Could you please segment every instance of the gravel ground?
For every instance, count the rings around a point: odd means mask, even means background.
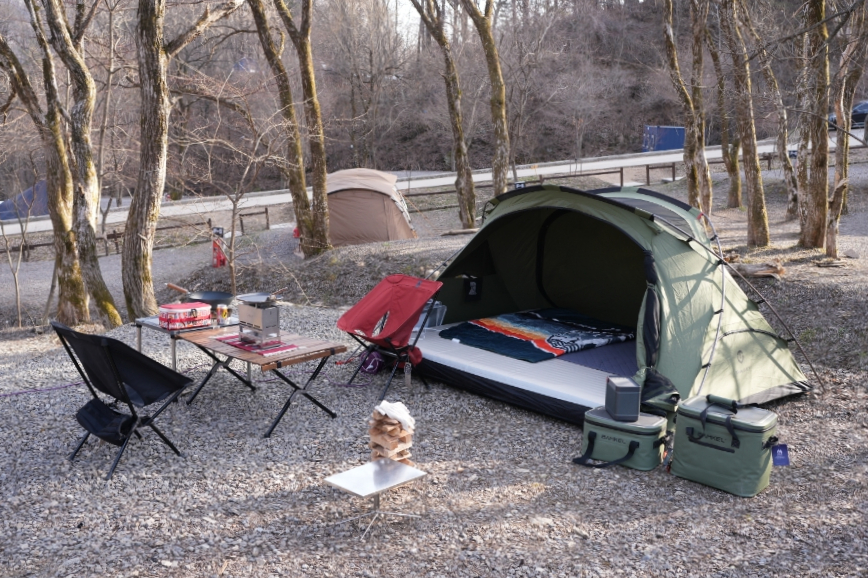
[[[0,576],[718,576],[865,576],[868,572],[868,422],[865,411],[868,377],[868,217],[865,188],[857,188],[841,225],[841,248],[858,251],[845,268],[817,268],[821,253],[793,248],[792,232],[781,222],[783,199],[768,194],[774,246],[757,251],[744,248],[744,213],[718,210],[714,218],[728,249],[738,250],[746,260],[783,259],[788,272],[782,280],[756,283],[800,337],[826,383],[814,393],[772,404],[779,415],[779,435],[790,447],[792,466],[773,470],[771,487],[753,499],[742,499],[671,476],[664,471],[590,470],[569,463],[579,453],[580,428],[433,383],[429,392],[415,379],[410,389],[397,380],[388,399],[405,401],[418,422],[413,458],[430,476],[386,495],[383,509],[422,514],[420,519],[390,519],[376,524],[365,542],[356,527],[334,523],[367,510],[368,504],[324,485],[323,478],[368,460],[366,421],[386,376],[376,375],[366,387],[342,388],[352,367],[331,365],[313,392],[339,414],[334,421],[307,401],[297,402],[268,441],[261,436],[288,395],[285,387],[262,376],[254,394],[221,371],[190,407],[182,402],[167,409],[159,422],[185,455],[178,459],[151,434],[132,442],[111,483],[102,482],[116,448],[91,440],[72,465],[64,459],[82,432],[72,415],[89,397],[82,385],[18,394],[19,390],[61,387],[77,379],[62,350],[37,351],[54,345],[51,335],[3,341],[0,370],[0,432],[8,441],[0,457]],[[341,309],[375,277],[407,267],[428,267],[467,239],[420,240],[413,251],[400,244],[350,248],[314,264],[283,263],[313,293],[333,287],[321,306],[286,306],[281,314],[284,328],[345,342],[334,326]],[[206,373],[205,357],[181,343],[179,367],[198,379]],[[162,334],[144,332],[144,352],[168,364],[168,343]],[[134,328],[125,325],[110,334],[134,344]],[[378,273],[349,282],[370,267]]]

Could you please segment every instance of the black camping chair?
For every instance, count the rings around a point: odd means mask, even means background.
[[[86,432],[68,459],[72,462],[91,434],[109,443],[120,447],[106,479],[110,480],[133,434],[141,439],[140,429],[147,427],[153,430],[166,445],[177,455],[182,455],[168,438],[154,425],[154,421],[163,411],[191,383],[191,379],[168,368],[117,340],[103,336],[84,334],[73,330],[57,322],[51,322],[52,326],[94,398],[76,412],[76,418]],[[137,413],[136,408],[142,408],[160,402],[164,402],[152,416]],[[119,403],[125,404],[130,413],[124,413],[111,407]],[[98,391],[114,399],[108,404],[99,397]]]

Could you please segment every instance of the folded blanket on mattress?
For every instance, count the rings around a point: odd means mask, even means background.
[[[459,341],[463,344],[525,361],[536,362],[557,357],[563,354],[635,339],[635,329],[601,321],[566,309],[552,308],[534,311],[507,314],[465,322],[441,331],[440,337]]]

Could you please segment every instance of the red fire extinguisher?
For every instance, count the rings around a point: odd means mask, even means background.
[[[222,239],[223,235],[223,227],[214,227],[212,230],[212,267],[217,268],[224,266],[228,263],[224,250],[223,252],[223,243]]]

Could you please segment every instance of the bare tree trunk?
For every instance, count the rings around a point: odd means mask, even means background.
[[[47,135],[50,140],[45,148],[46,162],[46,182],[48,194],[49,211],[54,231],[55,267],[57,271],[58,297],[57,319],[61,322],[68,325],[73,325],[90,320],[88,308],[88,298],[78,258],[78,249],[76,236],[73,227],[73,200],[74,188],[72,175],[65,152],[65,144],[60,123],[60,113],[51,106],[46,118],[51,135]]]
[[[428,32],[440,46],[444,59],[444,79],[453,139],[453,157],[456,173],[455,185],[459,204],[459,218],[464,228],[475,228],[475,218],[476,204],[473,180],[463,128],[463,121],[461,107],[461,94],[459,76],[456,68],[451,46],[444,30],[444,15],[440,6],[433,0],[411,0]]]
[[[809,43],[809,101],[807,109],[813,112],[808,123],[811,143],[810,162],[806,195],[800,199],[805,213],[805,222],[801,232],[799,244],[806,248],[822,248],[825,243],[829,209],[828,203],[828,125],[826,117],[829,104],[829,75],[828,32],[825,22],[826,0],[809,0],[806,4],[806,28],[811,29],[808,33]]]
[[[122,259],[122,276],[127,309],[130,319],[149,316],[157,312],[157,304],[154,292],[152,274],[152,252],[156,227],[165,183],[168,141],[168,121],[171,107],[167,81],[168,58],[164,49],[163,26],[165,7],[164,0],[138,0],[136,39],[138,53],[141,106],[140,123],[140,163],[135,192],[131,199],[124,236]]]
[[[748,220],[747,243],[752,246],[768,246],[770,238],[764,195],[760,163],[758,158],[753,105],[751,95],[751,87],[749,58],[737,24],[736,7],[733,0],[726,0],[723,4],[721,19],[721,28],[731,53],[733,64],[733,77],[735,89],[736,119],[743,150],[742,158],[744,166],[746,191],[747,195]]]
[[[300,25],[296,25],[289,9],[283,0],[274,0],[275,6],[286,28],[295,47],[299,63],[304,100],[304,108],[311,162],[313,200],[311,213],[313,223],[311,239],[308,243],[311,253],[304,252],[306,256],[318,254],[331,249],[329,234],[329,220],[326,184],[327,172],[326,155],[322,117],[317,93],[310,35],[312,12],[312,0],[302,0]]]
[[[710,170],[705,154],[706,141],[705,136],[705,108],[702,94],[703,84],[703,49],[709,5],[709,0],[691,0],[691,19],[693,39],[692,49],[691,98],[695,113],[696,129],[696,144],[694,152],[694,162],[697,172],[699,195],[702,209],[707,215],[711,215],[713,207],[713,191]]]
[[[704,138],[699,135],[702,131],[701,122],[693,97],[683,78],[678,60],[677,47],[673,27],[673,0],[664,0],[664,35],[667,60],[671,81],[681,103],[685,118],[684,160],[688,190],[688,202],[692,206],[705,210],[702,204],[702,182],[704,178],[700,176],[700,172],[709,173],[703,150],[699,149],[700,143],[704,143]],[[694,47],[694,59],[697,52],[701,53],[701,48]],[[710,183],[710,172],[707,176],[706,183]],[[692,19],[696,20],[691,7]],[[698,64],[701,69],[701,56]],[[694,60],[694,67],[698,63]],[[710,198],[710,192],[706,195]]]
[[[114,10],[115,6],[109,8],[109,20],[108,24],[109,30],[108,48],[109,50],[107,68],[107,73],[104,99],[98,139],[97,172],[101,191],[103,186],[105,149],[104,144],[105,137],[108,127],[108,121],[111,104],[114,70],[115,43],[114,28]]]
[[[479,35],[487,65],[491,91],[490,102],[491,115],[494,132],[494,150],[492,170],[493,178],[494,195],[499,195],[506,191],[508,184],[510,142],[509,138],[506,108],[506,93],[497,46],[492,27],[494,0],[486,0],[484,11],[480,11],[473,0],[460,0],[469,15]]]
[[[752,38],[759,56],[766,83],[771,93],[777,116],[778,126],[776,146],[783,173],[785,189],[789,204],[797,204],[798,194],[798,184],[793,166],[789,156],[789,134],[787,113],[776,77],[771,66],[771,58],[767,51],[763,40],[754,28],[746,2],[742,0],[740,14],[744,26]]]
[[[165,0],[138,0],[136,35],[139,67],[141,106],[141,140],[139,169],[135,194],[131,201],[124,236],[122,275],[128,315],[133,318],[151,315],[157,311],[151,268],[155,231],[165,184],[168,143],[168,123],[171,107],[167,78],[168,61],[215,22],[232,13],[241,5],[242,0],[230,0],[213,10],[207,8],[196,22],[169,43],[165,43],[163,31],[165,12]]]
[[[838,246],[837,241],[840,217],[845,207],[849,181],[849,136],[852,126],[851,111],[853,107],[854,96],[865,64],[868,41],[868,29],[864,3],[852,16],[845,33],[840,34],[845,46],[836,78],[835,87],[835,109],[838,127],[836,139],[834,189],[830,203],[825,244],[826,256],[838,259]]]
[[[806,33],[801,35],[800,42],[799,72],[796,89],[796,99],[797,109],[801,112],[797,120],[797,130],[799,137],[797,145],[797,157],[795,169],[797,188],[797,197],[789,200],[787,207],[786,220],[794,220],[798,218],[800,223],[800,230],[804,230],[805,222],[805,212],[803,206],[803,200],[807,198],[808,182],[808,164],[810,140],[810,128],[811,116],[808,112],[809,69],[808,48],[808,38]]]
[[[739,159],[740,149],[740,139],[736,136],[731,136],[730,115],[726,105],[726,78],[723,71],[718,48],[714,43],[710,33],[706,33],[706,38],[717,80],[717,103],[720,120],[721,142],[721,154],[729,179],[729,188],[727,198],[727,208],[738,208],[742,206],[742,191],[741,172]]]
[[[80,50],[80,41],[84,33],[83,29],[70,30],[63,8],[58,0],[44,0],[53,47],[69,72],[72,86],[73,105],[70,110],[70,138],[77,171],[77,181],[74,192],[74,225],[77,235],[78,255],[85,284],[100,314],[109,327],[119,327],[123,322],[115,306],[114,300],[103,279],[97,255],[96,242],[96,228],[99,211],[100,195],[99,179],[94,159],[91,137],[91,127],[96,98],[96,86]],[[84,5],[79,2],[79,11],[83,12]],[[80,40],[78,44],[72,36],[71,32]]]
[[[57,319],[65,324],[72,325],[89,320],[88,299],[81,273],[76,236],[73,226],[73,180],[66,149],[66,142],[63,130],[54,66],[44,34],[40,14],[30,0],[25,0],[41,55],[42,72],[47,110],[43,113],[38,97],[27,74],[4,37],[0,33],[0,67],[7,73],[16,94],[24,105],[40,136],[45,156],[49,215],[53,226],[53,240],[55,252],[55,265],[59,290]]]
[[[305,255],[315,254],[312,242],[314,238],[313,219],[306,189],[302,143],[288,74],[273,40],[266,12],[262,0],[247,0],[253,15],[261,45],[276,82],[284,128],[287,138],[286,156],[287,162],[283,172],[288,181],[297,223],[301,233],[301,249]]]

